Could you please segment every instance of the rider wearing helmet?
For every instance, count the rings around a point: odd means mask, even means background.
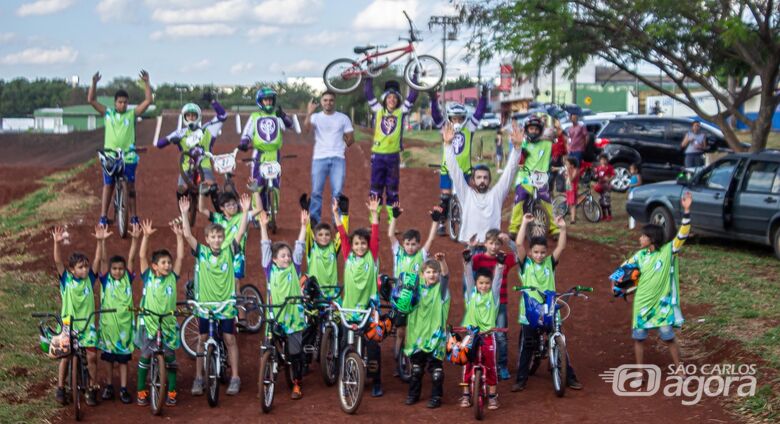
[[[247,151],[250,147],[254,148],[252,158],[257,160],[252,165],[251,175],[257,185],[261,186],[260,165],[264,162],[279,161],[279,152],[282,146],[282,131],[293,126],[293,121],[277,104],[277,93],[272,87],[262,87],[256,93],[256,103],[260,110],[252,113],[243,130],[239,147],[243,151]],[[279,187],[280,178],[278,176],[274,181],[274,187]],[[266,210],[268,205],[263,205]]]
[[[481,95],[476,110],[470,118],[464,105],[457,103],[451,103],[447,105],[447,118],[454,128],[456,132],[455,138],[452,143],[458,164],[468,182],[470,178],[472,169],[471,154],[471,147],[473,135],[478,128],[479,122],[484,115],[488,99],[488,86],[483,86]],[[440,175],[440,184],[442,207],[446,212],[448,210],[452,191],[452,181],[447,169],[443,151]],[[440,112],[437,93],[434,91],[431,95],[431,113],[435,127],[441,129],[445,121]],[[439,225],[438,231],[439,235],[445,235],[444,218]]]
[[[513,209],[509,229],[510,234],[516,234],[522,222],[526,201],[530,198],[534,188],[531,184],[531,175],[535,172],[549,173],[550,168],[552,149],[551,131],[545,131],[548,115],[543,113],[535,113],[526,118],[524,125],[524,140],[522,146],[524,165],[517,173],[515,181],[516,189]],[[551,235],[556,235],[559,231],[552,218],[552,208],[549,184],[542,188],[538,189],[537,195],[548,215],[549,227]]]
[[[401,103],[400,85],[395,81],[388,81],[385,85],[385,90],[381,98],[381,103],[375,97],[373,87],[372,78],[366,78],[364,89],[365,97],[374,116],[374,131],[371,161],[370,195],[379,197],[380,203],[384,199],[388,214],[392,220],[392,205],[399,201],[400,165],[400,153],[403,149],[403,132],[404,120],[410,111],[418,95],[417,91],[410,89],[406,100]]]
[[[215,112],[216,116],[204,125],[201,124],[202,116],[201,108],[195,103],[188,103],[183,106],[180,113],[181,127],[166,136],[155,141],[154,145],[161,149],[170,144],[176,145],[180,151],[186,151],[192,155],[202,156],[201,166],[204,186],[200,193],[209,192],[214,206],[218,208],[218,195],[216,181],[212,169],[212,162],[210,158],[203,155],[207,152],[211,152],[216,138],[220,135],[223,124],[227,118],[227,113],[221,104],[207,92],[202,99],[210,103]],[[187,189],[187,185],[182,176],[185,173],[189,171],[190,164],[188,160],[181,163],[181,171],[178,177],[177,198],[182,197]]]

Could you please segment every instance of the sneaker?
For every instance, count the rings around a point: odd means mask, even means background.
[[[580,390],[584,387],[583,386],[576,378],[577,377],[572,377],[567,380],[567,385],[570,389],[575,390]]]
[[[463,394],[460,400],[460,406],[464,408],[467,408],[471,406],[471,401],[470,394]]]
[[[229,385],[226,391],[227,396],[228,395],[235,395],[239,393],[240,389],[241,382],[239,377],[233,377],[230,381]]]
[[[108,226],[109,222],[108,217],[106,216],[101,216],[99,219],[98,225],[103,226]]]
[[[511,376],[507,368],[503,367],[502,366],[499,370],[498,376],[501,381],[505,380],[509,380],[511,377]]]
[[[294,384],[291,395],[291,399],[296,400],[298,400],[302,398],[302,391],[299,383],[296,381]]]
[[[199,396],[203,395],[204,392],[203,387],[203,381],[202,377],[196,377],[193,382],[191,393],[194,396]]]
[[[171,407],[175,407],[177,403],[176,397],[178,392],[174,391],[170,391],[167,393],[166,406]]]
[[[443,236],[447,235],[447,231],[445,226],[444,223],[439,223],[437,229],[437,235],[439,236]]]
[[[442,402],[440,397],[432,397],[429,401],[427,405],[427,408],[432,409],[438,408],[440,407]]]
[[[512,386],[511,391],[514,392],[518,392],[523,391],[526,387],[527,382],[517,382]]]
[[[86,395],[86,404],[89,406],[96,406],[97,404],[98,389],[96,388],[91,388],[87,390]]]
[[[62,405],[66,405],[67,404],[67,400],[65,395],[65,391],[64,387],[57,387],[56,389],[55,396],[55,400]]]
[[[496,395],[494,396],[489,396],[488,399],[488,409],[491,410],[495,410],[499,408],[498,396]]]
[[[131,397],[127,389],[128,388],[122,387],[120,390],[119,398],[122,403],[125,404],[130,404],[132,401]]]
[[[114,398],[114,390],[113,385],[109,384],[104,387],[104,388],[101,396],[102,400],[113,400]]]
[[[383,391],[382,384],[379,382],[375,382],[373,385],[371,396],[374,397],[379,397],[383,396]]]
[[[412,405],[418,402],[419,400],[419,398],[412,396],[408,396],[405,401],[405,404],[408,405]]]
[[[137,399],[136,401],[137,405],[142,406],[148,406],[149,403],[148,398],[148,391],[146,390],[142,390],[137,393]]]

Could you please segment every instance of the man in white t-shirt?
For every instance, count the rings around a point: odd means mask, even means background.
[[[332,198],[336,198],[341,194],[346,172],[345,149],[354,143],[354,130],[348,116],[335,110],[335,93],[326,90],[322,95],[320,101],[322,112],[314,113],[318,106],[314,101],[308,105],[304,129],[307,134],[314,130],[315,141],[311,173],[312,177],[312,190],[309,210],[312,224],[319,222],[323,196],[323,190],[326,179],[329,175],[330,181]]]

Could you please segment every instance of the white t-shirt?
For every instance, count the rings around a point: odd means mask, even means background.
[[[314,128],[315,140],[313,159],[323,159],[333,157],[345,158],[345,151],[346,145],[343,138],[344,134],[355,131],[348,116],[340,112],[335,111],[330,115],[320,112],[313,114],[310,121]]]

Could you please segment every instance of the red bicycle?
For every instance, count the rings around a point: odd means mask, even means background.
[[[433,89],[442,81],[444,73],[444,66],[440,60],[430,55],[417,55],[414,43],[421,41],[407,13],[403,11],[409,25],[409,37],[399,37],[399,40],[406,40],[408,45],[387,50],[379,50],[388,46],[371,45],[354,48],[354,53],[364,56],[358,60],[345,58],[334,60],[326,66],[323,76],[324,82],[328,89],[339,94],[345,94],[354,90],[358,87],[365,76],[375,77],[379,75],[392,64],[407,55],[412,56],[404,68],[403,77],[407,85],[418,91],[429,91]],[[399,53],[393,57],[387,57],[395,53]]]
[[[471,382],[462,384],[468,384],[470,388],[471,400],[471,404],[474,409],[475,418],[480,421],[484,416],[484,410],[488,400],[488,388],[485,375],[486,369],[483,363],[482,355],[480,345],[481,339],[497,332],[507,332],[507,328],[494,328],[487,331],[480,332],[476,335],[477,339],[473,343],[474,355],[472,363],[472,373]],[[471,334],[471,328],[457,327],[450,330],[454,333],[466,333]]]

